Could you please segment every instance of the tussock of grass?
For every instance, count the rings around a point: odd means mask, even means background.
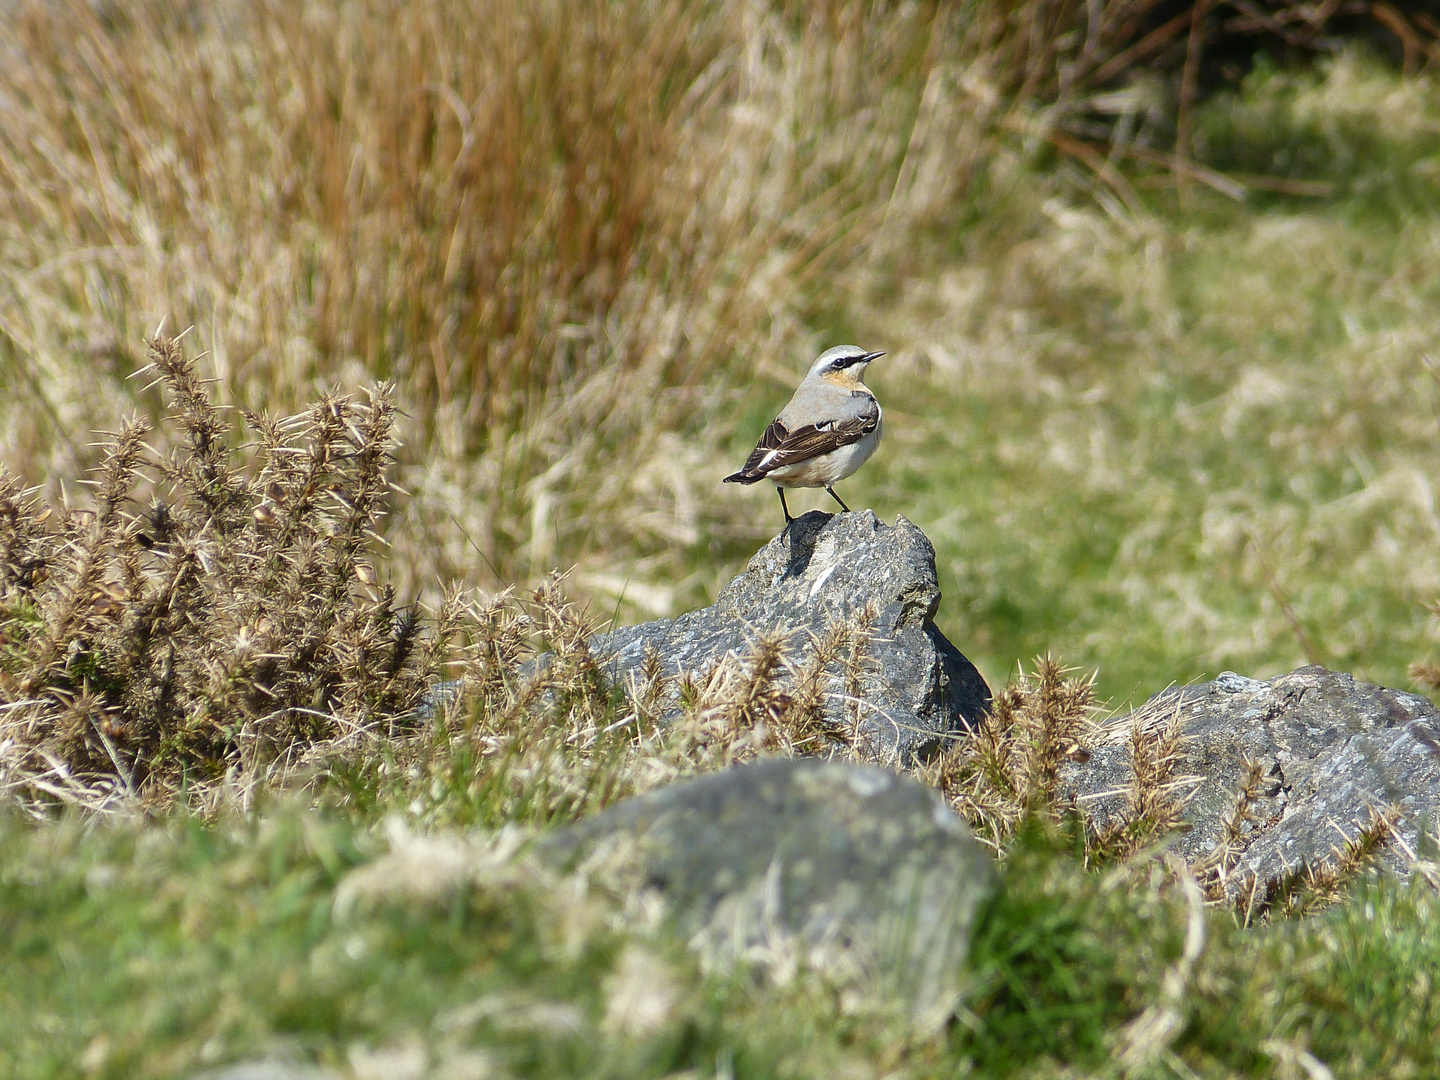
[[[1015,149],[1029,163],[1036,145],[1073,149],[1096,121],[1121,127],[1117,145],[1167,148],[1172,122],[1134,126],[1175,110],[1144,84],[1108,92],[1131,68],[1105,69],[1156,28],[1155,6],[1110,0],[1102,4],[828,5],[824,15],[792,6],[668,1],[496,3],[482,20],[453,0],[416,3],[221,4],[192,19],[148,3],[114,14],[82,2],[13,4],[0,27],[0,237],[0,374],[12,403],[0,411],[7,462],[34,482],[79,478],[95,461],[82,432],[107,426],[128,374],[144,364],[139,341],[163,317],[194,332],[225,401],[282,414],[303,408],[313,386],[393,380],[406,403],[402,484],[416,496],[386,528],[404,553],[400,584],[416,594],[448,579],[495,588],[579,562],[576,587],[661,615],[700,599],[723,578],[712,566],[760,534],[739,503],[711,497],[736,420],[737,386],[791,375],[808,353],[856,330],[852,299],[911,267],[928,231],[994,219]],[[1112,165],[1083,150],[1076,159],[1112,204],[1129,186]],[[1333,40],[1307,21],[1304,36],[1322,50]],[[889,345],[905,319],[875,331]]]
[[[1413,604],[1434,594],[1431,385],[1415,359],[1432,351],[1430,76],[1403,79],[1354,48],[1307,70],[1260,64],[1242,84],[1194,105],[1194,160],[1213,169],[1331,185],[1323,198],[1250,188],[1243,203],[1195,183],[1179,209],[1171,167],[1115,158],[1134,205],[1082,160],[1050,156],[1046,111],[1027,113],[1007,48],[1035,58],[1039,102],[1100,17],[1103,49],[1123,49],[1154,9],[1116,3],[877,9],[838,4],[824,17],[738,4],[502,4],[485,20],[435,0],[419,5],[224,5],[192,20],[144,4],[113,20],[89,4],[20,4],[0,27],[7,123],[0,130],[0,431],[10,469],[51,495],[98,463],[85,432],[110,427],[159,318],[192,331],[223,401],[287,415],[309,403],[312,388],[393,379],[404,408],[398,482],[414,495],[384,525],[401,591],[440,603],[443,580],[495,589],[576,564],[571,590],[629,618],[669,614],[708,600],[772,526],[760,495],[711,486],[767,420],[815,346],[861,337],[891,350],[874,375],[891,420],[882,452],[853,482],[863,502],[916,519],[939,547],[945,629],[997,684],[1017,659],[1053,650],[1098,671],[1097,695],[1119,701],[1225,668],[1266,676],[1302,660],[1296,625],[1330,664],[1393,683],[1422,649],[1426,629]],[[1142,125],[1151,113],[1142,78],[1101,119]],[[1092,121],[1079,88],[1054,116]],[[1136,141],[1165,148],[1164,117]]]

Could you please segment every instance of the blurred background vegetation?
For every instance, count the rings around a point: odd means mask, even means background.
[[[0,832],[0,1071],[40,1077],[179,1076],[264,1053],[354,1076],[1422,1076],[1436,1073],[1437,867],[1427,854],[1408,882],[1364,880],[1328,912],[1258,927],[1183,899],[1153,850],[1105,864],[1028,797],[1005,827],[1001,891],[976,931],[973,993],[945,1032],[916,1033],[894,1009],[816,978],[708,974],[619,886],[541,876],[501,856],[525,833],[756,747],[611,722],[628,705],[593,675],[585,622],[545,575],[574,565],[567,588],[600,617],[651,618],[706,603],[780,523],[771,493],[720,487],[816,353],[842,340],[888,351],[871,378],[887,409],[887,442],[843,491],[851,504],[915,520],[937,545],[944,629],[1000,689],[1019,660],[1047,651],[1098,672],[1097,695],[1112,705],[1227,668],[1263,678],[1312,659],[1390,685],[1440,681],[1428,602],[1439,596],[1440,93],[1433,0],[307,0],[0,0],[0,465],[0,575],[17,588],[0,614],[5,809]],[[471,710],[417,733],[410,708],[442,665],[445,641],[468,636]],[[110,819],[55,807],[130,789],[122,735],[160,767],[148,801]],[[141,579],[154,548],[194,554],[190,592]],[[357,902],[356,883],[384,859],[401,889]],[[529,598],[445,594],[447,584],[542,586]],[[213,414],[187,365],[195,354],[229,413]],[[186,332],[145,376],[147,337]],[[559,649],[560,662],[519,678],[534,649]],[[402,604],[414,597],[439,610],[428,633]],[[392,433],[398,495],[382,499]],[[80,486],[108,458],[97,501]],[[127,660],[107,683],[93,657]],[[69,648],[83,623],[99,646]]]
[[[435,598],[445,580],[494,588],[574,565],[573,587],[598,611],[634,621],[705,603],[779,525],[772,494],[719,487],[816,352],[849,339],[890,353],[871,377],[887,409],[887,443],[844,492],[850,503],[915,520],[936,543],[944,600],[938,622],[997,685],[1020,659],[1047,650],[1099,672],[1099,694],[1115,703],[1228,668],[1263,678],[1311,659],[1396,686],[1429,646],[1428,600],[1440,593],[1440,515],[1435,500],[1440,96],[1431,73],[1436,25],[1422,5],[1157,3],[1152,0],[905,3],[630,0],[452,0],[107,4],[18,0],[0,18],[0,450],[8,467],[57,498],[98,462],[93,432],[160,405],[131,378],[157,325],[180,331],[226,403],[295,412],[324,390],[395,380],[404,443],[383,574],[405,595]]]

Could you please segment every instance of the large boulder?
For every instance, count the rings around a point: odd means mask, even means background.
[[[711,956],[729,957],[792,955],[839,976],[879,981],[884,990],[899,992],[922,1024],[944,1022],[964,986],[964,964],[977,907],[995,886],[991,861],[960,820],[934,791],[913,780],[875,767],[811,759],[765,759],[652,791],[547,836],[536,847],[540,856],[569,870],[588,858],[630,859],[643,887],[658,891],[677,930]]]
[[[1434,841],[1440,797],[1440,713],[1427,698],[1356,681],[1352,676],[1312,665],[1263,682],[1226,672],[1212,682],[1164,691],[1110,729],[1111,737],[1093,750],[1087,761],[1062,768],[1063,791],[1100,827],[1123,810],[1132,774],[1128,734],[1134,725],[1153,728],[1176,722],[1182,735],[1181,756],[1174,769],[1190,827],[1175,840],[1175,851],[1191,861],[1202,860],[1225,841],[1248,761],[1258,763],[1263,779],[1223,873],[1225,891],[1234,898],[1253,892],[1263,899],[1267,888],[1293,874],[1332,862],[1337,848],[1372,824],[1372,811],[1398,810],[1394,837],[1383,849],[1388,862],[1402,870],[1424,835]]]
[[[700,671],[728,653],[745,654],[761,631],[788,630],[802,650],[834,621],[852,619],[869,604],[875,613],[859,695],[850,695],[838,666],[830,675],[824,716],[838,727],[849,727],[854,696],[860,699],[859,729],[872,757],[904,765],[928,755],[955,733],[967,731],[989,706],[990,690],[977,670],[933,624],[940,599],[933,547],[920,529],[901,516],[889,527],[869,511],[830,515],[814,510],[797,519],[752,558],[746,570],[724,588],[713,606],[669,619],[619,628],[592,638],[591,647],[612,678],[623,683],[629,672],[641,669],[647,649],[657,650],[666,675]]]

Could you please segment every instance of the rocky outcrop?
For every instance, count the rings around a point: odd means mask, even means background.
[[[569,869],[607,846],[634,861],[642,886],[659,892],[678,931],[711,955],[740,958],[802,950],[804,962],[841,975],[876,980],[904,996],[922,1022],[943,1022],[957,1001],[971,929],[978,905],[994,888],[995,876],[987,855],[936,793],[913,780],[878,768],[811,759],[769,759],[668,786],[617,804],[601,814],[550,834],[536,846],[541,857]]]
[[[1247,761],[1258,763],[1263,778],[1223,872],[1225,891],[1233,897],[1264,889],[1299,869],[1315,868],[1334,858],[1335,849],[1371,824],[1373,812],[1392,807],[1399,812],[1394,837],[1382,849],[1388,862],[1402,870],[1424,834],[1433,844],[1440,805],[1440,712],[1424,697],[1358,682],[1349,675],[1311,666],[1262,682],[1226,672],[1209,683],[1167,690],[1110,728],[1111,738],[1094,749],[1087,761],[1064,766],[1063,790],[1098,827],[1122,811],[1131,777],[1129,733],[1133,724],[1155,727],[1176,722],[1182,734],[1181,757],[1174,767],[1189,827],[1173,844],[1177,853],[1193,862],[1216,850],[1232,820]]]
[[[869,511],[830,515],[815,510],[800,517],[754,556],[745,571],[724,588],[713,606],[671,619],[624,627],[594,637],[590,646],[614,680],[621,682],[641,667],[647,650],[656,649],[666,675],[700,671],[728,653],[745,654],[760,631],[787,630],[802,649],[836,620],[852,620],[869,605],[874,614],[859,695],[849,692],[839,668],[830,673],[825,715],[838,726],[851,725],[852,708],[859,708],[859,727],[871,754],[882,761],[908,762],[928,755],[950,735],[967,730],[988,707],[991,692],[978,672],[932,622],[940,600],[933,548],[921,530],[901,516],[889,527]]]

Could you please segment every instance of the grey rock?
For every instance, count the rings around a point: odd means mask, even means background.
[[[1234,809],[1246,759],[1260,763],[1266,780],[1252,810],[1258,820],[1241,837],[1239,861],[1229,873],[1225,888],[1233,897],[1249,891],[1257,881],[1259,892],[1294,871],[1324,864],[1342,842],[1353,837],[1371,821],[1371,810],[1394,806],[1400,813],[1398,836],[1385,850],[1385,860],[1401,871],[1409,864],[1404,848],[1414,851],[1433,840],[1440,801],[1440,713],[1427,698],[1359,682],[1351,676],[1311,665],[1264,682],[1225,672],[1212,682],[1161,692],[1112,729],[1115,739],[1096,748],[1085,764],[1070,763],[1062,769],[1062,794],[1077,801],[1087,816],[1101,826],[1124,807],[1123,791],[1131,779],[1128,739],[1129,724],[1159,725],[1176,716],[1184,738],[1177,773],[1187,775],[1190,792],[1186,815],[1191,828],[1174,842],[1177,853],[1192,861],[1214,850]]]
[[[647,887],[658,891],[675,926],[702,950],[727,956],[783,951],[796,942],[810,964],[859,977],[880,979],[887,990],[899,992],[922,1021],[942,1022],[954,1007],[963,986],[964,963],[977,906],[994,889],[995,876],[989,858],[939,796],[916,781],[879,768],[812,759],[768,759],[675,784],[616,804],[601,814],[550,834],[536,846],[541,857],[568,869],[620,842]]]
[[[956,733],[967,731],[989,707],[990,690],[977,670],[932,622],[940,601],[933,547],[920,529],[901,516],[889,527],[869,511],[831,515],[814,510],[802,516],[752,558],[746,570],[724,588],[713,606],[669,619],[620,628],[592,638],[591,649],[604,663],[611,678],[623,684],[629,672],[639,669],[648,648],[658,649],[666,675],[699,671],[728,652],[744,654],[759,632],[776,629],[821,635],[834,619],[849,619],[869,602],[879,614],[872,631],[869,670],[863,682],[860,730],[878,760],[905,763],[926,757]],[[825,716],[838,725],[851,725],[843,680],[838,670],[833,677]]]

